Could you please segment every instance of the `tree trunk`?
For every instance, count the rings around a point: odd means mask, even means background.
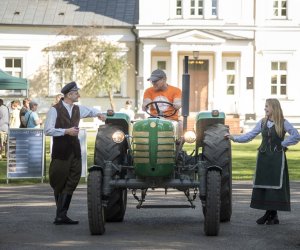
[[[110,90],[108,94],[109,96],[110,104],[113,111],[117,111],[115,109],[115,104],[113,98],[113,92],[111,91]]]

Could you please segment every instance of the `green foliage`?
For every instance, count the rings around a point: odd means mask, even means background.
[[[44,50],[52,54],[55,60],[51,68],[61,79],[62,85],[71,80],[76,80],[81,87],[83,91],[82,95],[86,95],[94,97],[99,95],[100,91],[109,96],[112,108],[114,109],[113,94],[119,91],[121,86],[121,79],[122,75],[129,66],[127,62],[126,53],[122,49],[118,43],[114,43],[101,40],[97,37],[97,30],[92,28],[86,30],[74,29],[70,29],[63,31],[61,35],[68,35],[68,40],[64,40],[53,46],[49,47]]]

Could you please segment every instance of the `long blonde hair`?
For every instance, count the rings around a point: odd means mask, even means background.
[[[275,129],[278,136],[281,138],[284,136],[284,118],[281,106],[279,101],[277,100],[279,99],[272,98],[268,98],[270,99],[266,99],[266,103],[272,108],[272,119],[275,125]]]

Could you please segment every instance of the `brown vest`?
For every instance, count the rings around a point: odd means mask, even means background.
[[[64,135],[64,136],[53,137],[52,158],[55,159],[67,160],[73,152],[77,159],[81,159],[81,152],[79,140],[77,136]],[[65,129],[73,127],[78,127],[80,119],[80,114],[79,107],[76,105],[73,106],[71,119],[69,116],[69,113],[62,103],[62,99],[60,102],[53,106],[57,112],[57,117],[56,121],[55,128],[65,128]]]

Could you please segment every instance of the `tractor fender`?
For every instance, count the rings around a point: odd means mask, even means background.
[[[214,165],[210,166],[205,167],[207,168],[207,171],[213,170],[220,171],[218,172],[222,173],[222,167]]]
[[[103,167],[102,166],[95,165],[91,166],[88,170],[88,172],[97,171],[101,171],[103,174]]]

